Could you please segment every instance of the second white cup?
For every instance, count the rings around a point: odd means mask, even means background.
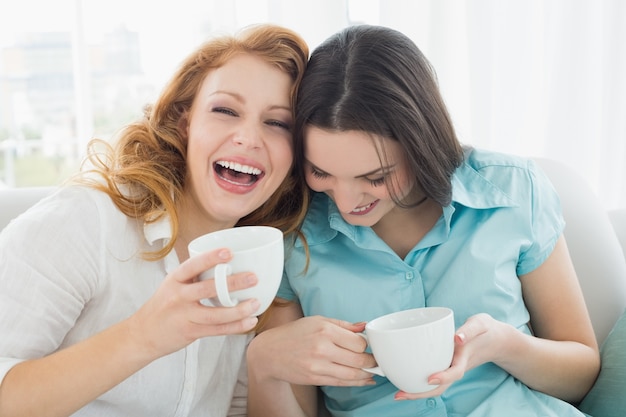
[[[427,379],[432,374],[446,369],[451,365],[454,349],[454,336],[455,330],[453,310],[443,307],[422,307],[393,313],[379,317],[367,323],[364,336],[368,342],[378,366],[374,368],[365,368],[368,372],[387,377],[397,388],[408,393],[417,393],[429,391],[435,389],[436,385],[429,385]]]
[[[190,257],[196,256],[201,253],[224,247],[230,249],[233,255],[231,262],[219,264],[201,274],[200,279],[215,279],[217,297],[202,302],[207,305],[231,307],[246,299],[255,298],[259,300],[260,306],[254,315],[259,315],[267,309],[275,297],[282,277],[284,256],[283,241],[283,233],[279,229],[267,226],[241,226],[217,231],[199,237],[193,240],[188,246]],[[256,274],[259,282],[254,286],[246,289],[230,292],[227,283],[227,276],[238,272],[252,272]]]

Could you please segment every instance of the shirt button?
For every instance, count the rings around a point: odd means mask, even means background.
[[[431,408],[435,408],[436,406],[436,400],[435,400],[431,398],[432,399],[428,399],[427,404],[428,407]]]
[[[414,278],[414,273],[412,272],[408,272],[405,274],[405,278],[408,280],[410,280]]]

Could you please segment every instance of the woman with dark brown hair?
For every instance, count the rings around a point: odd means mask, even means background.
[[[199,300],[216,296],[213,280],[197,281],[198,274],[231,257],[228,247],[189,259],[187,243],[205,233],[242,225],[270,225],[291,234],[301,221],[306,207],[305,186],[293,169],[293,104],[308,56],[308,47],[301,37],[290,30],[272,25],[258,25],[236,34],[212,39],[188,57],[142,120],[125,128],[113,146],[99,140],[90,147],[89,164],[77,179],[36,205],[5,228],[0,237],[0,416],[233,416],[246,414],[246,372],[243,355],[257,322],[258,300],[247,300],[231,308],[204,306]],[[231,290],[255,286],[255,275],[242,273],[228,277]]]
[[[266,329],[251,342],[248,351],[250,417],[315,416],[319,392],[332,416],[371,417],[455,416],[472,417],[583,416],[571,403],[580,401],[593,384],[599,370],[598,347],[563,234],[564,222],[558,196],[544,173],[529,159],[461,146],[428,61],[410,38],[385,26],[352,26],[334,35],[313,51],[299,91],[296,109],[296,164],[314,194],[301,230],[307,241],[298,240],[286,251],[285,276],[277,295],[288,306],[274,311]],[[399,391],[388,379],[364,371],[376,365],[359,333],[368,321],[393,312],[431,306],[452,308],[456,326],[454,354],[450,367],[428,375],[428,392],[410,393]]]

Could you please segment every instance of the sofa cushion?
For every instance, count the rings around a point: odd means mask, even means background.
[[[44,197],[52,193],[57,188],[54,186],[43,186],[40,187],[6,188],[0,188],[0,231],[13,219]]]
[[[596,383],[580,404],[579,409],[584,412],[594,417],[626,417],[626,312],[624,312],[601,347],[602,367]]]

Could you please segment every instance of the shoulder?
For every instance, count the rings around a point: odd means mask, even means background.
[[[550,181],[533,159],[500,153],[477,150],[467,152],[464,168],[460,168],[461,174],[459,183],[466,188],[459,187],[461,198],[465,198],[475,204],[473,207],[494,209],[491,217],[498,227],[499,236],[525,236],[519,250],[519,259],[517,267],[517,275],[522,275],[535,269],[549,256],[564,228],[564,223],[559,196]],[[510,204],[493,204],[494,201],[499,202],[509,201]],[[487,202],[491,204],[479,206],[476,202],[481,203]],[[496,210],[500,207],[506,207],[506,210]]]
[[[108,195],[92,188],[83,186],[63,186],[50,195],[40,201],[16,219],[15,226],[22,229],[30,227],[39,228],[51,227],[61,229],[89,228],[96,225],[104,218],[115,218],[117,213],[122,214],[115,207]]]
[[[55,301],[72,302],[77,298],[83,301],[89,299],[97,287],[105,253],[103,242],[103,230],[99,206],[104,204],[97,191],[77,186],[66,186],[58,189],[23,213],[7,226],[0,235],[0,274],[4,285],[11,285],[15,275],[28,280],[39,288],[30,297],[49,297]]]
[[[532,159],[515,155],[478,149],[472,149],[466,152],[466,157],[464,163],[473,170],[479,173],[485,178],[498,182],[498,179],[503,176],[507,178],[516,177],[528,177],[538,169],[536,165]]]
[[[41,250],[49,250],[52,242],[57,247],[70,246],[76,249],[83,250],[90,247],[94,249],[101,245],[92,245],[96,242],[102,243],[111,237],[118,236],[117,240],[128,227],[129,219],[117,208],[107,194],[92,188],[83,186],[71,185],[61,187],[53,193],[43,199],[19,216],[4,229],[0,241],[3,245],[7,243],[11,245],[22,243],[28,247],[34,248],[39,245]]]
[[[457,169],[455,176],[464,184],[471,184],[476,188],[486,191],[491,187],[495,187],[517,204],[532,197],[544,192],[553,194],[554,190],[550,181],[533,159],[509,154],[478,149],[471,149],[466,152],[466,157],[462,166]],[[477,182],[476,177],[481,179]]]

